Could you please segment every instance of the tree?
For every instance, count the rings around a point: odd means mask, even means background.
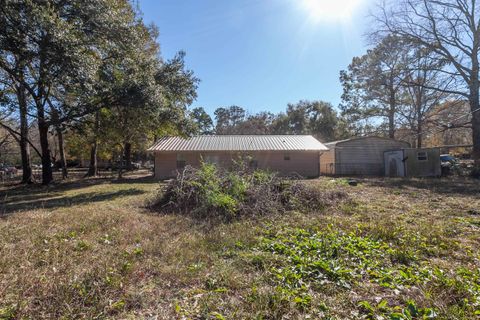
[[[0,69],[0,110],[3,115],[0,119],[0,126],[7,130],[12,137],[18,142],[20,149],[22,168],[22,183],[33,184],[33,177],[30,159],[30,142],[28,138],[29,129],[28,126],[28,107],[27,94],[23,82],[25,65],[16,57],[12,57],[13,71],[20,80],[16,82],[14,77],[9,76],[6,72]],[[0,59],[5,59],[8,57],[0,54]],[[19,122],[19,129],[15,128],[14,124]],[[12,117],[17,118],[18,116],[18,121],[11,121]]]
[[[133,51],[128,55],[124,56],[111,67],[113,71],[104,74],[102,81],[109,84],[114,95],[109,101],[94,117],[90,117],[87,127],[82,130],[90,133],[92,138],[89,175],[96,175],[96,157],[98,145],[105,141],[113,153],[120,154],[120,160],[125,162],[127,171],[132,169],[132,157],[135,147],[143,146],[154,137],[167,132],[171,134],[184,134],[192,131],[190,123],[186,116],[187,106],[192,103],[196,96],[196,88],[198,80],[191,71],[186,69],[184,61],[184,55],[182,51],[169,61],[162,62],[159,57],[158,46],[156,42],[156,30],[144,27],[138,26],[141,31],[137,38],[139,51]],[[99,101],[105,100],[100,96]],[[118,174],[123,174],[121,169]]]
[[[382,4],[375,16],[376,28],[374,34],[381,37],[390,34],[403,38],[412,43],[427,48],[436,54],[440,60],[444,60],[445,66],[441,69],[442,75],[451,82],[448,88],[435,86],[431,88],[462,97],[469,101],[472,118],[473,159],[475,160],[476,166],[480,166],[480,99],[479,95],[480,85],[479,71],[480,67],[479,59],[480,43],[480,8],[476,0],[467,1],[463,0],[399,0]]]
[[[312,101],[302,100],[295,104],[288,104],[286,113],[280,114],[272,124],[272,131],[277,134],[311,134],[323,141],[333,141],[336,137],[336,129],[338,121],[337,114],[332,105],[329,103],[321,101]]]
[[[0,61],[0,68],[18,84],[22,84],[35,111],[34,116],[38,124],[39,135],[42,157],[42,183],[47,184],[52,180],[51,155],[48,139],[49,132],[52,125],[59,134],[66,124],[95,112],[103,105],[108,101],[96,102],[90,97],[99,97],[98,92],[110,88],[109,86],[100,87],[97,80],[102,72],[108,72],[109,61],[115,61],[136,44],[134,40],[139,22],[131,5],[127,0],[61,1],[48,0],[42,1],[22,1],[0,0],[0,47],[2,54]],[[14,61],[19,61],[24,68],[20,68],[20,73],[15,68]],[[83,96],[82,100],[76,96]]]
[[[399,110],[400,119],[400,123],[405,125],[413,133],[414,141],[414,145],[418,148],[422,148],[425,131],[431,121],[432,110],[448,98],[449,94],[443,91],[430,89],[434,87],[440,88],[449,86],[449,82],[442,82],[443,78],[439,76],[440,70],[443,66],[443,62],[435,58],[429,50],[423,47],[412,47],[409,52],[403,79],[402,85],[406,93],[405,102]]]
[[[377,118],[386,124],[389,138],[394,138],[397,121],[397,113],[403,102],[402,84],[404,80],[405,60],[408,48],[402,38],[389,35],[383,38],[376,46],[361,57],[354,57],[347,70],[340,71],[340,79],[343,87],[343,91],[341,107],[342,113],[349,121],[357,125],[363,122],[363,126],[360,130],[370,129],[368,119],[378,124]]]
[[[241,107],[233,105],[227,108],[221,107],[216,109],[214,113],[216,122],[215,132],[220,135],[225,134],[238,134],[238,125],[245,120],[246,116],[246,111]]]
[[[197,131],[202,135],[208,135],[213,133],[214,129],[212,118],[210,116],[202,107],[197,107],[191,110],[191,117],[195,125]]]
[[[469,106],[467,101],[450,100],[436,106],[429,112],[429,129],[427,126],[428,133],[424,138],[431,146],[452,145],[472,145],[471,124],[471,115],[469,112]]]
[[[260,112],[253,115],[248,115],[243,121],[236,125],[236,134],[251,134],[255,135],[266,134],[270,134],[272,130],[272,125],[275,118],[275,115],[269,112]]]

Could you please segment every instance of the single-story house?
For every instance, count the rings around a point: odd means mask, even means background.
[[[387,151],[384,153],[385,169],[385,176],[394,177],[436,177],[441,176],[441,171],[440,148],[420,148],[416,149],[412,148],[406,148],[404,149]]]
[[[320,173],[327,175],[368,175],[383,176],[385,172],[384,155],[386,151],[402,149],[411,147],[409,143],[407,142],[381,137],[372,136],[364,137],[354,138],[326,143],[325,145],[329,150],[321,155],[320,163],[321,161]]]
[[[156,179],[165,179],[175,177],[179,170],[183,169],[186,165],[199,166],[202,161],[213,163],[226,167],[232,166],[233,162],[239,158],[248,159],[250,167],[264,169],[277,172],[282,175],[299,175],[305,177],[318,177],[320,173],[320,155],[328,149],[316,139],[310,135],[206,135],[188,138],[176,137],[167,137],[159,139],[149,150],[155,154],[154,170]]]

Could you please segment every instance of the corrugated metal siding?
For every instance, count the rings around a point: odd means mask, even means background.
[[[325,146],[313,137],[309,135],[220,135],[216,136],[198,136],[190,138],[174,137],[166,137],[159,140],[148,150],[151,151],[283,151],[321,151],[328,150]]]
[[[437,148],[423,148],[419,149],[405,149],[406,163],[406,172],[407,176],[412,177],[426,177],[439,176],[441,175],[441,171],[440,150]],[[427,160],[425,161],[418,160],[417,156],[418,152],[427,152]]]
[[[335,174],[342,175],[384,175],[384,152],[395,149],[409,148],[411,146],[406,142],[386,138],[374,137],[365,137],[361,138],[341,141],[334,143],[329,143],[326,145],[335,150],[335,161],[334,170]]]

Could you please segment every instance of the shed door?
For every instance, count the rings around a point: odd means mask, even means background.
[[[404,177],[405,175],[405,168],[403,151],[401,150],[397,150],[399,151],[388,151],[384,153],[385,169],[385,176],[394,177]]]

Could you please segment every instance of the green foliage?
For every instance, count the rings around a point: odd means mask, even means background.
[[[404,60],[408,47],[401,38],[392,36],[384,38],[382,42],[362,56],[353,58],[351,63],[346,71],[341,71],[340,78],[343,88],[342,102],[340,106],[343,115],[346,119],[351,130],[357,134],[367,134],[379,129],[371,124],[373,118],[381,121],[379,127],[387,131],[394,132],[400,110],[404,97],[401,90],[405,69]]]
[[[269,112],[260,112],[249,116],[243,108],[238,106],[224,107],[217,108],[215,112],[216,126],[215,130],[217,134],[310,134],[324,141],[331,141],[349,136],[346,124],[338,117],[337,113],[331,104],[323,101],[312,101],[302,100],[295,104],[288,104],[287,108],[285,113],[273,114]],[[207,116],[197,117],[194,118],[203,119],[209,124]],[[199,115],[201,110],[195,112]]]
[[[443,271],[424,262],[417,261],[415,254],[409,253],[409,259],[397,259],[405,254],[406,248],[367,237],[359,236],[354,233],[343,233],[329,229],[325,231],[310,231],[302,229],[287,229],[280,232],[267,233],[257,250],[271,253],[281,259],[272,260],[268,269],[271,275],[271,280],[293,301],[301,301],[303,296],[311,290],[321,291],[328,290],[349,290],[361,283],[369,282],[391,291],[395,296],[410,288],[420,286],[436,292],[446,291],[451,293],[453,303],[461,302],[464,308],[475,311],[480,301],[480,271],[461,268],[452,273]],[[369,301],[362,301],[359,305],[360,311],[370,319],[376,319],[380,315],[387,316],[391,319],[426,319],[435,317],[436,310],[426,307],[417,307],[413,300],[405,300],[403,305],[390,307],[386,300],[372,306]]]
[[[311,211],[320,210],[337,201],[345,198],[345,194],[341,192],[330,192],[324,193],[301,182],[292,182],[281,179],[272,173],[260,170],[249,170],[246,166],[244,161],[238,161],[232,171],[227,171],[209,163],[203,163],[200,168],[187,167],[179,174],[177,178],[171,181],[154,206],[165,212],[169,211],[186,213],[201,217],[220,217],[228,220],[241,216],[256,216],[271,213],[283,212],[291,210],[304,211]]]
[[[409,300],[406,302],[406,306],[396,306],[390,307],[387,300],[382,300],[376,304],[372,306],[368,301],[361,301],[358,305],[362,313],[366,319],[373,320],[386,317],[387,319],[394,320],[402,320],[425,319],[434,319],[437,317],[437,313],[431,308],[418,308],[414,300]]]
[[[286,113],[279,116],[273,124],[273,132],[279,134],[311,134],[319,138],[323,141],[331,141],[336,139],[338,135],[343,135],[337,132],[338,116],[331,104],[323,101],[312,101],[302,100],[295,104],[288,104]]]
[[[16,319],[17,309],[15,305],[11,305],[4,307],[1,306],[1,303],[0,305],[0,320],[11,320]]]
[[[212,119],[208,113],[201,107],[197,107],[193,109],[192,110],[190,114],[195,126],[195,131],[196,131],[200,134],[204,135],[213,133],[213,123]]]

